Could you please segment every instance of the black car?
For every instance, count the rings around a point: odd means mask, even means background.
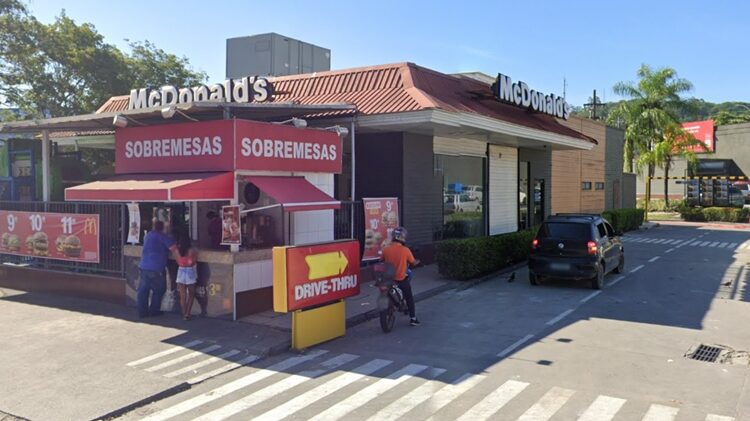
[[[576,280],[584,279],[590,281],[592,289],[602,289],[605,275],[610,272],[621,273],[624,269],[625,258],[623,245],[619,237],[621,233],[615,232],[610,224],[598,214],[558,214],[548,218],[540,227],[533,241],[528,264],[529,270],[529,280],[532,285],[537,285],[542,277],[558,278]]]

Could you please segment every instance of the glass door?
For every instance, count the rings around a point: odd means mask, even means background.
[[[530,225],[529,216],[529,206],[531,199],[529,196],[529,178],[530,166],[528,161],[519,161],[519,178],[518,176],[519,184],[518,209],[518,226],[519,230],[527,229]]]

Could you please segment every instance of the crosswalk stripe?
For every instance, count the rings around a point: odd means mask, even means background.
[[[710,244],[709,247],[713,247],[712,248],[717,246],[720,243],[718,242],[714,242]]]
[[[168,355],[200,344],[204,342],[200,340],[195,340],[185,344],[181,346],[176,346],[152,355],[142,358],[138,360],[127,363],[126,365],[132,367],[146,363]]]
[[[248,409],[276,396],[301,384],[339,367],[360,357],[359,356],[350,354],[341,354],[326,361],[320,364],[320,368],[304,371],[297,374],[293,374],[259,390],[253,392],[228,404],[194,419],[192,421],[206,421],[223,420]]]
[[[678,240],[669,239],[671,240],[667,240],[664,244],[665,245],[670,245],[674,244],[678,242]]]
[[[205,359],[199,362],[183,368],[164,374],[165,377],[175,377],[183,374],[188,373],[197,369],[211,364],[221,359],[231,358],[235,355],[241,352],[238,350],[231,350],[217,356],[213,356]]]
[[[292,357],[243,377],[212,390],[150,415],[142,419],[145,421],[165,420],[179,415],[234,392],[273,375],[291,368],[325,354],[328,351],[322,350],[314,350],[304,355]]]
[[[700,247],[704,247],[708,245],[709,243],[710,245],[710,241],[704,241],[706,242],[702,242],[700,245]],[[724,244],[726,244],[725,242]]]
[[[383,368],[393,363],[388,360],[376,359],[356,368],[350,372],[345,373],[298,396],[287,402],[251,419],[258,421],[263,420],[273,421],[282,419],[302,409],[311,403],[315,402],[345,387],[350,384]],[[447,370],[441,369],[435,369],[444,372]]]
[[[529,383],[512,380],[509,380],[492,392],[462,415],[458,420],[463,421],[469,421],[489,419],[495,413],[527,387]]]
[[[680,408],[676,408],[657,404],[652,404],[643,418],[642,421],[669,421],[674,420]]]
[[[733,249],[739,244],[735,242],[731,242],[728,246],[728,248]]]
[[[175,365],[180,363],[206,354],[221,348],[221,346],[214,344],[199,350],[190,353],[185,355],[145,369],[145,371],[154,372],[170,366]]]
[[[186,382],[192,385],[199,383],[205,380],[219,375],[244,365],[249,364],[258,360],[261,356],[252,355],[248,355],[248,356],[238,361],[229,363],[223,366],[208,372],[199,375],[189,379]]]
[[[627,400],[603,395],[599,395],[594,401],[584,412],[578,419],[578,421],[602,421],[611,420],[621,408]]]
[[[478,375],[466,374],[450,384],[445,386],[432,396],[425,405],[425,413],[433,414],[435,413],[453,401],[461,395],[478,384],[486,378],[482,375]]]
[[[657,240],[652,238],[650,239],[649,239],[645,242],[648,243],[653,243]]]
[[[576,392],[573,390],[557,387],[553,387],[531,407],[523,414],[518,419],[518,421],[545,421],[551,418],[572,396]]]
[[[659,244],[667,240],[663,239],[658,239],[654,241],[654,244]]]
[[[427,369],[427,366],[415,364],[411,364],[384,378],[379,380],[315,416],[311,420],[319,421],[323,420],[328,421],[332,421],[340,419],[347,415],[347,414],[403,382]]]
[[[660,256],[656,256],[652,257],[652,258],[647,261],[651,263],[652,263],[661,258]]]
[[[728,244],[728,242],[723,242],[717,247],[721,248],[725,248]]]
[[[727,416],[723,416],[712,414],[708,414],[705,419],[705,421],[735,421],[734,417]]]
[[[376,413],[368,419],[372,421],[383,420],[394,420],[402,416],[429,398],[438,390],[443,387],[443,383],[431,381],[433,379],[443,374],[447,370],[433,367],[427,376],[429,380],[407,394],[396,400],[381,410]]]
[[[690,246],[696,246],[700,244],[702,242],[698,241],[695,241],[691,243]]]

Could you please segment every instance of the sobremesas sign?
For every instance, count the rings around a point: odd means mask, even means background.
[[[158,89],[152,89],[144,88],[131,90],[128,109],[130,110],[153,107],[161,107],[185,103],[206,101],[243,103],[256,102],[264,102],[270,100],[273,93],[272,84],[266,79],[262,77],[249,76],[239,79],[228,79],[221,83],[206,85],[201,85],[190,88],[179,88],[169,85],[163,86]]]
[[[495,96],[498,100],[518,106],[518,107],[529,108],[534,111],[555,116],[559,118],[568,119],[573,108],[561,97],[554,94],[545,95],[544,93],[530,89],[527,84],[521,81],[513,83],[511,77],[498,73],[497,79],[492,87]]]

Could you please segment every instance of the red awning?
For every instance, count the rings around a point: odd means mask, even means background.
[[[122,175],[65,189],[65,200],[72,201],[84,201],[151,202],[222,200],[232,200],[234,195],[234,174],[230,172],[215,173],[156,174],[138,174]]]
[[[339,209],[341,203],[319,189],[302,177],[268,176],[246,176],[245,179],[255,185],[263,192],[281,204],[284,210],[289,212],[300,211]]]

